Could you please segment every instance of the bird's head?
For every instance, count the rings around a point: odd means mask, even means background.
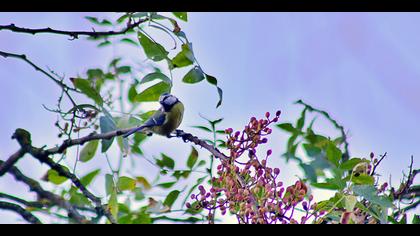
[[[165,111],[170,111],[173,106],[179,102],[178,98],[173,95],[172,95],[168,93],[164,93],[160,96],[159,101],[160,105],[161,104]]]

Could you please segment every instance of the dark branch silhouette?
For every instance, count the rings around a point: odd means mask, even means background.
[[[34,224],[42,224],[40,220],[31,213],[20,206],[12,203],[1,201],[0,202],[0,209],[9,210],[15,212],[20,215],[28,222]]]
[[[35,29],[19,27],[14,24],[4,25],[0,25],[0,30],[8,30],[13,32],[31,34],[33,35],[38,34],[45,33],[62,35],[66,35],[72,37],[72,39],[78,39],[80,35],[96,38],[103,36],[109,36],[122,35],[133,29],[149,19],[145,18],[133,23],[129,23],[126,28],[119,31],[69,31],[53,29],[49,27],[45,28],[41,28]]]

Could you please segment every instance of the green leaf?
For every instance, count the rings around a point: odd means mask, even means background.
[[[302,169],[303,169],[305,173],[305,177],[309,179],[312,183],[315,183],[317,180],[317,175],[315,169],[312,165],[309,165],[302,163],[300,165]]]
[[[188,17],[187,12],[172,12],[176,17],[186,22],[188,21]]]
[[[357,176],[353,175],[351,178],[351,179],[354,184],[363,185],[374,185],[375,181],[374,177],[367,174],[361,174]]]
[[[370,202],[374,204],[377,204],[383,207],[388,208],[392,207],[393,205],[391,200],[390,199],[383,196],[379,196],[377,195],[377,191],[375,187],[371,185],[357,185],[353,186],[353,191],[355,194],[364,198]]]
[[[307,108],[306,108],[302,111],[301,116],[297,121],[296,125],[296,129],[300,131],[301,131],[303,127],[305,122],[306,112]]]
[[[217,86],[218,81],[217,80],[216,78],[210,75],[206,74],[206,78],[207,82],[208,82],[213,85]]]
[[[182,81],[186,83],[192,84],[200,82],[205,79],[205,75],[201,69],[197,66],[193,68],[184,76]]]
[[[291,123],[282,123],[277,125],[275,125],[279,128],[283,130],[291,133],[295,133],[296,131],[296,130]]]
[[[122,191],[129,190],[131,191],[132,190],[136,187],[136,180],[133,179],[125,176],[120,176],[122,177],[119,177],[117,184],[118,189]]]
[[[131,72],[131,67],[129,66],[120,66],[122,67],[118,67],[116,70],[116,73],[119,74],[126,74]]]
[[[316,157],[321,154],[321,149],[311,144],[305,143],[301,145],[303,146],[303,147],[308,156],[312,157]]]
[[[90,200],[86,198],[83,194],[78,192],[78,188],[71,186],[70,190],[68,192],[70,196],[69,202],[72,204],[79,206],[91,206],[91,204]]]
[[[102,134],[105,133],[110,132],[117,129],[115,128],[117,128],[113,119],[111,118],[113,117],[105,116],[101,116],[99,122],[100,120],[100,129]],[[101,152],[104,153],[110,148],[114,140],[114,138],[110,138],[112,139],[102,139],[101,142]]]
[[[348,195],[346,196],[345,196],[344,200],[344,204],[346,211],[351,212],[353,212],[355,206],[357,202],[357,197],[352,195]]]
[[[102,42],[97,45],[97,47],[103,47],[108,46],[112,44],[110,41],[106,40]]]
[[[340,149],[336,147],[334,143],[333,142],[329,142],[327,146],[326,153],[328,160],[332,162],[335,166],[338,166],[340,161],[342,157],[342,153]]]
[[[222,103],[223,97],[223,90],[219,87],[217,85],[218,83],[216,78],[210,75],[206,74],[205,73],[206,80],[211,84],[215,86],[216,86],[218,92],[219,98],[219,100],[216,106],[217,109]]]
[[[172,191],[168,194],[163,203],[166,206],[170,208],[171,208],[174,203],[178,197],[180,193],[181,192],[177,190],[173,190],[175,191]]]
[[[105,177],[105,185],[106,195],[109,196],[114,190],[115,185],[114,183],[113,176],[110,174],[106,174]]]
[[[79,160],[82,162],[87,162],[92,159],[95,155],[98,147],[99,141],[100,140],[93,140],[89,142],[83,147],[83,148],[80,153]]]
[[[138,32],[138,38],[141,45],[147,57],[152,60],[157,62],[167,58],[168,53],[163,46],[153,41],[141,32]]]
[[[420,216],[418,214],[414,214],[412,222],[412,224],[420,224]]]
[[[88,80],[79,78],[74,78],[72,81],[75,87],[88,97],[95,101],[99,106],[102,106],[103,104],[103,100],[99,93],[93,88]]]
[[[152,188],[150,184],[147,179],[141,176],[137,176],[139,177],[136,177],[136,181],[142,185],[145,190],[148,190]]]
[[[163,81],[167,83],[168,84],[172,84],[172,81],[164,74],[160,72],[153,72],[148,74],[144,77],[143,78],[140,82],[140,84],[141,84],[152,81],[158,79]]]
[[[187,177],[189,176],[191,172],[190,170],[180,171],[182,170],[177,170],[173,172],[172,176],[174,176],[178,181],[181,177],[185,178],[189,178]]]
[[[156,160],[156,164],[160,167],[162,168],[167,167],[170,169],[174,169],[175,165],[175,161],[171,158],[168,156],[162,153],[161,154],[162,159],[158,160],[160,159],[154,159]]]
[[[104,19],[100,21],[100,20],[97,19],[99,18],[88,16],[86,16],[85,19],[89,20],[91,23],[102,26],[112,26],[112,23],[108,20]]]
[[[140,102],[147,102],[158,101],[159,98],[161,94],[166,93],[170,91],[170,86],[168,83],[164,82],[160,82],[160,83],[154,85],[148,88],[142,92],[138,94],[135,98],[135,101]]]
[[[345,170],[353,170],[354,167],[361,162],[363,161],[365,161],[359,158],[352,158],[340,164],[340,169]]]
[[[192,146],[192,150],[187,161],[187,164],[188,168],[192,169],[193,165],[194,166],[198,159],[198,151],[193,147]]]
[[[312,183],[311,185],[314,187],[323,189],[334,190],[339,190],[340,188],[337,184],[330,182],[327,182],[323,183]]]
[[[195,128],[208,132],[212,133],[212,130],[207,127],[203,126],[193,126],[191,127]]]
[[[138,187],[134,189],[135,196],[135,200],[137,201],[141,201],[141,200],[145,199],[145,194],[143,193],[143,189],[139,187]]]
[[[128,93],[128,100],[132,103],[136,102],[135,101],[135,97],[137,96],[136,84],[134,84],[130,86]]]
[[[125,43],[130,44],[136,46],[138,46],[138,43],[135,41],[129,38],[124,38],[119,41]]]
[[[181,52],[178,53],[172,60],[174,67],[178,68],[188,66],[193,64],[194,60],[194,56],[191,50],[191,43],[188,44],[184,44],[183,43]]]
[[[147,214],[142,212],[138,215],[137,216],[133,221],[133,224],[151,224],[152,222],[152,218],[151,220],[150,214]]]
[[[164,182],[166,183],[161,183],[156,186],[158,186],[163,188],[167,188],[165,189],[170,188],[175,184],[176,184],[176,182]]]
[[[219,100],[216,106],[217,109],[222,103],[223,97],[223,90],[221,88],[217,87],[218,94],[219,96]]]
[[[60,175],[59,174],[58,172],[52,169],[51,169],[47,171],[48,181],[56,185],[59,185],[67,181],[69,179],[65,177]],[[64,168],[68,170],[66,167],[62,167]]]
[[[91,183],[96,176],[100,173],[100,169],[97,169],[87,174],[83,177],[80,180],[82,184],[86,187]]]
[[[157,110],[150,110],[152,111],[148,111],[139,115],[142,120],[145,121],[150,118],[153,114],[155,114]]]
[[[118,213],[118,209],[119,205],[118,204],[117,193],[115,189],[111,192],[111,194],[108,203],[108,207],[111,213],[114,217],[115,218],[119,218],[117,217]]]
[[[201,212],[204,209],[201,207],[197,207],[199,206],[199,202],[197,200],[195,203],[194,201],[191,205],[191,207],[186,210],[186,213],[188,213],[192,215],[195,215]]]

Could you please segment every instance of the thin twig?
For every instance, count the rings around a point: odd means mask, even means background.
[[[307,104],[301,100],[299,100],[294,103],[299,104],[300,104],[306,107],[305,108],[309,109],[309,111],[318,113],[322,115],[327,119],[339,130],[340,130],[344,145],[343,161],[344,161],[348,160],[350,156],[349,151],[349,144],[347,140],[347,136],[342,125],[338,124],[338,122],[332,118],[331,117],[326,111],[320,110],[313,107]]]
[[[49,79],[53,80],[56,84],[60,86],[71,102],[74,106],[77,106],[76,102],[73,99],[68,92],[69,90],[77,92],[77,90],[73,88],[69,87],[61,81],[57,79],[53,76],[35,64],[30,60],[29,60],[25,54],[16,54],[3,51],[0,51],[0,56],[4,56],[2,57],[7,58],[9,57],[19,59],[24,61],[33,67],[36,71],[40,71],[42,74],[46,75]]]
[[[374,176],[376,169],[380,164],[385,157],[387,156],[387,152],[385,152],[378,161],[378,162],[374,164],[371,174],[371,176]]]

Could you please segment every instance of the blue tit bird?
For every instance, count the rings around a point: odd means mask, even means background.
[[[130,131],[123,136],[126,137],[136,132],[144,132],[150,137],[153,133],[170,137],[170,134],[178,128],[182,121],[183,117],[184,110],[184,106],[178,99],[178,98],[168,93],[163,93],[159,99],[159,103],[161,104],[161,108],[157,111],[139,127]]]

